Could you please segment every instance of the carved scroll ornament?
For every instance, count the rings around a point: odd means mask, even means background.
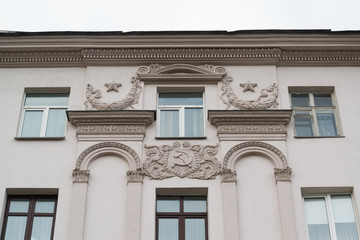
[[[152,179],[163,179],[178,176],[176,177],[185,178],[183,177],[198,179],[213,179],[220,173],[221,165],[216,156],[218,151],[217,149],[218,145],[212,146],[191,145],[188,141],[183,143],[176,142],[172,145],[154,146],[149,146],[145,145],[147,158],[143,166],[145,174]]]
[[[222,85],[221,89],[223,92],[220,97],[224,104],[226,104],[228,110],[232,106],[240,110],[258,110],[273,109],[278,107],[277,96],[278,98],[278,90],[277,85],[278,84],[274,83],[267,88],[260,91],[260,95],[257,99],[253,100],[243,100],[236,95],[230,85],[233,80],[231,76],[225,76],[222,81]]]
[[[86,91],[86,99],[88,99],[84,102],[86,109],[109,110],[122,110],[128,108],[133,108],[133,105],[137,104],[139,100],[139,97],[142,91],[142,87],[141,86],[140,81],[137,77],[133,77],[131,80],[132,86],[129,92],[126,97],[117,101],[110,103],[105,102],[101,100],[102,96],[102,94],[100,90],[94,90],[94,88],[91,84],[87,84]]]

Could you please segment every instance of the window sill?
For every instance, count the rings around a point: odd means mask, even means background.
[[[314,139],[319,138],[345,138],[345,136],[294,136],[295,139],[312,139],[316,138]]]
[[[201,137],[155,137],[155,139],[160,140],[176,139],[183,140],[196,140],[207,139],[207,137],[205,136]]]
[[[66,138],[64,137],[14,137],[15,140],[24,141],[51,141],[56,140],[54,141],[63,140]]]

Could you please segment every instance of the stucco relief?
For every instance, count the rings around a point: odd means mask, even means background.
[[[291,177],[292,169],[288,167],[283,169],[279,168],[275,168],[274,170],[275,178],[276,181],[291,181]]]
[[[176,142],[171,145],[153,146],[149,146],[145,145],[147,158],[145,161],[143,166],[144,172],[150,179],[163,179],[178,176],[176,177],[185,178],[183,177],[198,179],[213,179],[220,173],[221,165],[216,156],[218,152],[218,145],[212,146],[191,145],[189,142]]]
[[[224,92],[220,96],[223,103],[227,105],[227,110],[232,106],[240,110],[258,110],[273,109],[278,108],[278,101],[277,103],[278,91],[277,84],[275,83],[271,84],[268,88],[261,89],[260,94],[255,100],[244,100],[238,97],[234,92],[230,84],[233,80],[233,78],[229,76],[225,76],[222,81],[222,85],[221,90]],[[253,85],[245,85],[249,87]],[[253,86],[251,91],[254,91]]]
[[[218,133],[221,134],[276,134],[281,133],[285,134],[287,133],[287,129],[286,125],[282,125],[268,124],[264,125],[259,123],[260,124],[250,124],[244,125],[246,124],[240,125],[231,124],[229,125],[219,125],[218,128]]]
[[[88,99],[84,102],[86,109],[109,110],[122,110],[128,108],[133,108],[133,105],[137,104],[139,100],[139,97],[142,91],[142,87],[140,83],[140,80],[136,77],[132,77],[131,81],[132,85],[132,86],[129,92],[124,98],[114,102],[110,103],[105,102],[101,100],[102,96],[102,95],[101,91],[97,89],[95,91],[94,88],[91,84],[87,84],[86,91],[86,99]]]
[[[139,67],[137,73],[141,75],[144,74],[154,75],[159,74],[176,72],[180,71],[196,73],[203,74],[226,74],[226,70],[225,68],[220,66],[216,66],[209,64],[198,66],[187,64],[174,64],[165,66],[160,64],[151,64],[148,66],[143,66]]]
[[[72,174],[73,178],[73,182],[86,183],[88,183],[89,179],[90,171],[88,170],[81,170],[75,169]]]
[[[82,126],[78,126],[76,131],[78,135],[116,135],[121,134],[125,135],[140,134],[145,134],[145,125],[86,125]]]

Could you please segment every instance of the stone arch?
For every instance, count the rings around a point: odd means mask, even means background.
[[[129,171],[135,171],[140,169],[140,160],[137,154],[133,149],[128,146],[121,143],[113,142],[103,142],[94,145],[88,148],[81,153],[77,160],[75,170],[88,170],[89,163],[96,158],[106,155],[116,155],[124,157],[127,161],[129,165]]]
[[[271,160],[275,163],[276,169],[289,169],[286,157],[283,154],[279,149],[269,144],[262,142],[245,142],[235,146],[229,150],[225,156],[223,163],[223,168],[233,171],[235,170],[235,164],[238,159],[244,156],[251,154],[257,154],[265,157]]]

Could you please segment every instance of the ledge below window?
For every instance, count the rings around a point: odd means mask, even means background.
[[[294,136],[295,139],[312,139],[327,138],[345,138],[345,136]]]
[[[15,140],[24,141],[54,141],[63,140],[66,138],[64,137],[14,137]]]
[[[205,136],[201,137],[155,137],[155,139],[160,140],[176,139],[183,140],[198,140],[207,139],[207,137]]]

